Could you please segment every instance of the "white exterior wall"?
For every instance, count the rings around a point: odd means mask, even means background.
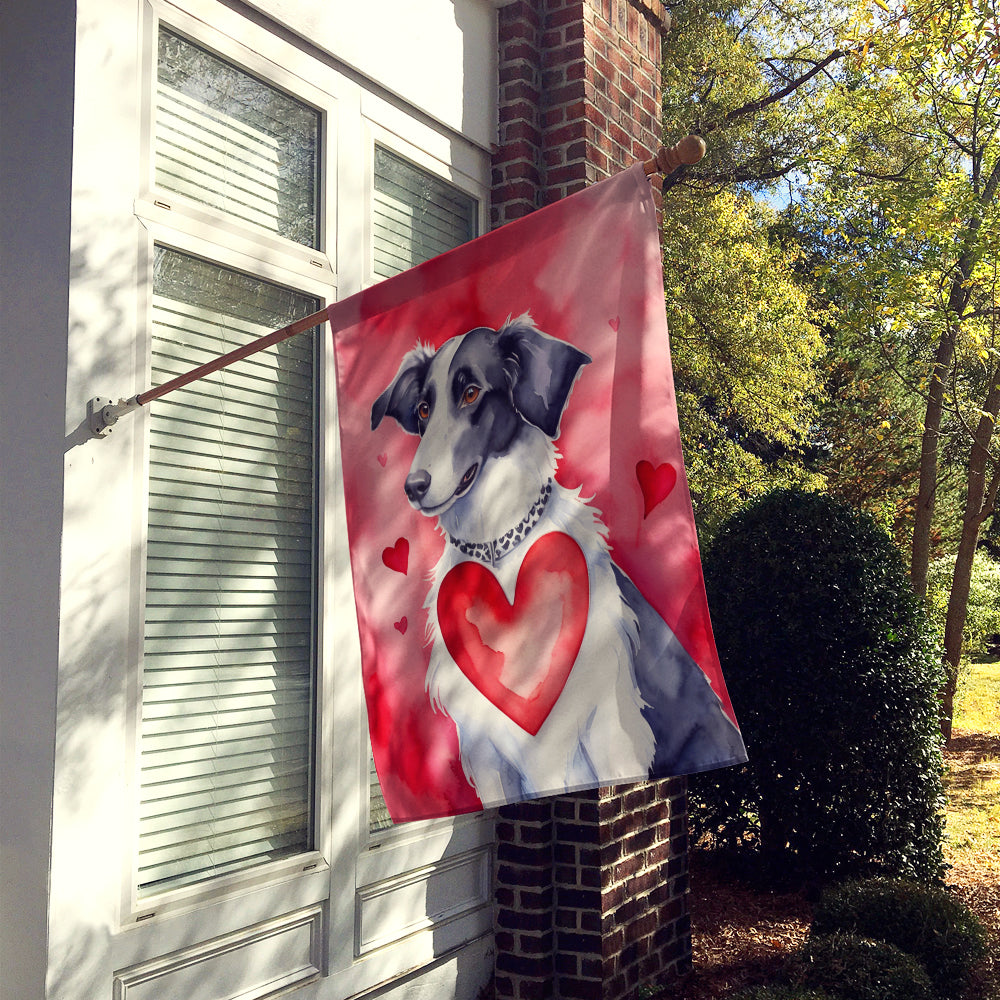
[[[72,142],[74,21],[72,5],[55,0],[41,0],[36,4],[6,4],[0,7],[0,182],[3,208],[0,222],[0,654],[0,993],[5,997],[41,997],[45,975],[49,835],[52,807],[62,508],[70,201],[69,197]]]
[[[5,1000],[147,1000],[267,997],[307,979],[295,996],[335,1000],[384,984],[387,996],[473,997],[491,970],[489,859],[480,822],[438,823],[371,844],[356,789],[364,779],[364,736],[357,654],[336,482],[328,484],[323,507],[330,566],[323,579],[322,751],[333,751],[320,767],[319,844],[310,865],[281,865],[220,892],[200,891],[142,911],[130,897],[140,608],[138,604],[145,435],[143,414],[128,415],[101,441],[89,435],[85,403],[93,396],[125,397],[145,388],[149,246],[172,232],[170,215],[144,201],[144,115],[155,17],[177,18],[197,34],[205,24],[232,59],[256,52],[326,101],[335,151],[328,224],[338,234],[310,291],[323,299],[349,294],[367,283],[364,216],[352,206],[365,186],[366,157],[346,154],[383,140],[481,197],[489,182],[487,149],[495,130],[495,13],[487,0],[387,0],[362,6],[342,0],[262,0],[254,6],[335,59],[283,38],[262,17],[208,0],[151,4],[142,0],[78,0],[76,15],[64,0],[4,4],[0,26],[3,84],[2,354],[0,640],[0,847],[0,992]],[[327,475],[335,471],[335,445],[326,419]],[[266,264],[279,280],[288,265],[277,252]]]
[[[495,142],[497,93],[494,48],[484,48],[483,42],[495,34],[495,14],[492,1],[475,3],[465,0],[370,0],[363,5],[364,17],[358,17],[358,4],[352,0],[249,0],[255,6],[390,92],[486,149]]]

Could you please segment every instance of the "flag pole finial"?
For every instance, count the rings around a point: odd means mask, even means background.
[[[643,167],[644,171],[648,176],[657,173],[666,176],[682,165],[693,165],[699,162],[704,156],[707,150],[705,140],[700,136],[689,134],[670,147],[660,145],[655,157],[644,162]]]

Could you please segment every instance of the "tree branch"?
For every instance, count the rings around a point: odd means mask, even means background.
[[[707,134],[739,118],[754,114],[775,103],[780,101],[827,68],[831,64],[847,55],[847,51],[842,49],[835,49],[819,62],[814,65],[808,72],[792,80],[789,84],[777,91],[728,112],[721,121],[711,125],[702,127],[701,134]]]
[[[884,174],[859,168],[855,168],[852,172],[856,175],[865,178],[879,181],[909,183],[911,179],[908,173],[900,171],[893,174]],[[903,171],[910,169],[909,168],[916,160],[912,160]]]

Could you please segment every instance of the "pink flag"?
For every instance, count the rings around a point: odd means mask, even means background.
[[[681,450],[669,357],[655,209],[648,181],[640,165],[332,306],[347,520],[372,748],[386,803],[395,821],[448,815],[564,791],[727,766],[747,759],[715,652]]]

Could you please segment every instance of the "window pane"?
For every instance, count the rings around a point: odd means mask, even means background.
[[[464,243],[478,235],[477,201],[471,196],[381,147],[376,146],[373,215],[374,271],[379,278],[387,278]],[[369,763],[369,829],[373,834],[392,825],[371,757]]]
[[[253,225],[310,247],[318,246],[319,112],[161,27],[159,41],[155,129],[155,181],[160,189],[175,192]]]
[[[315,330],[287,340],[150,404],[150,468],[142,708],[139,885],[142,894],[191,883],[311,849],[314,689],[315,425]],[[155,385],[318,309],[314,298],[163,248],[157,248],[154,267],[152,381]]]
[[[374,245],[374,272],[380,278],[389,277],[468,241],[477,235],[477,201],[457,188],[380,147],[375,148]]]

